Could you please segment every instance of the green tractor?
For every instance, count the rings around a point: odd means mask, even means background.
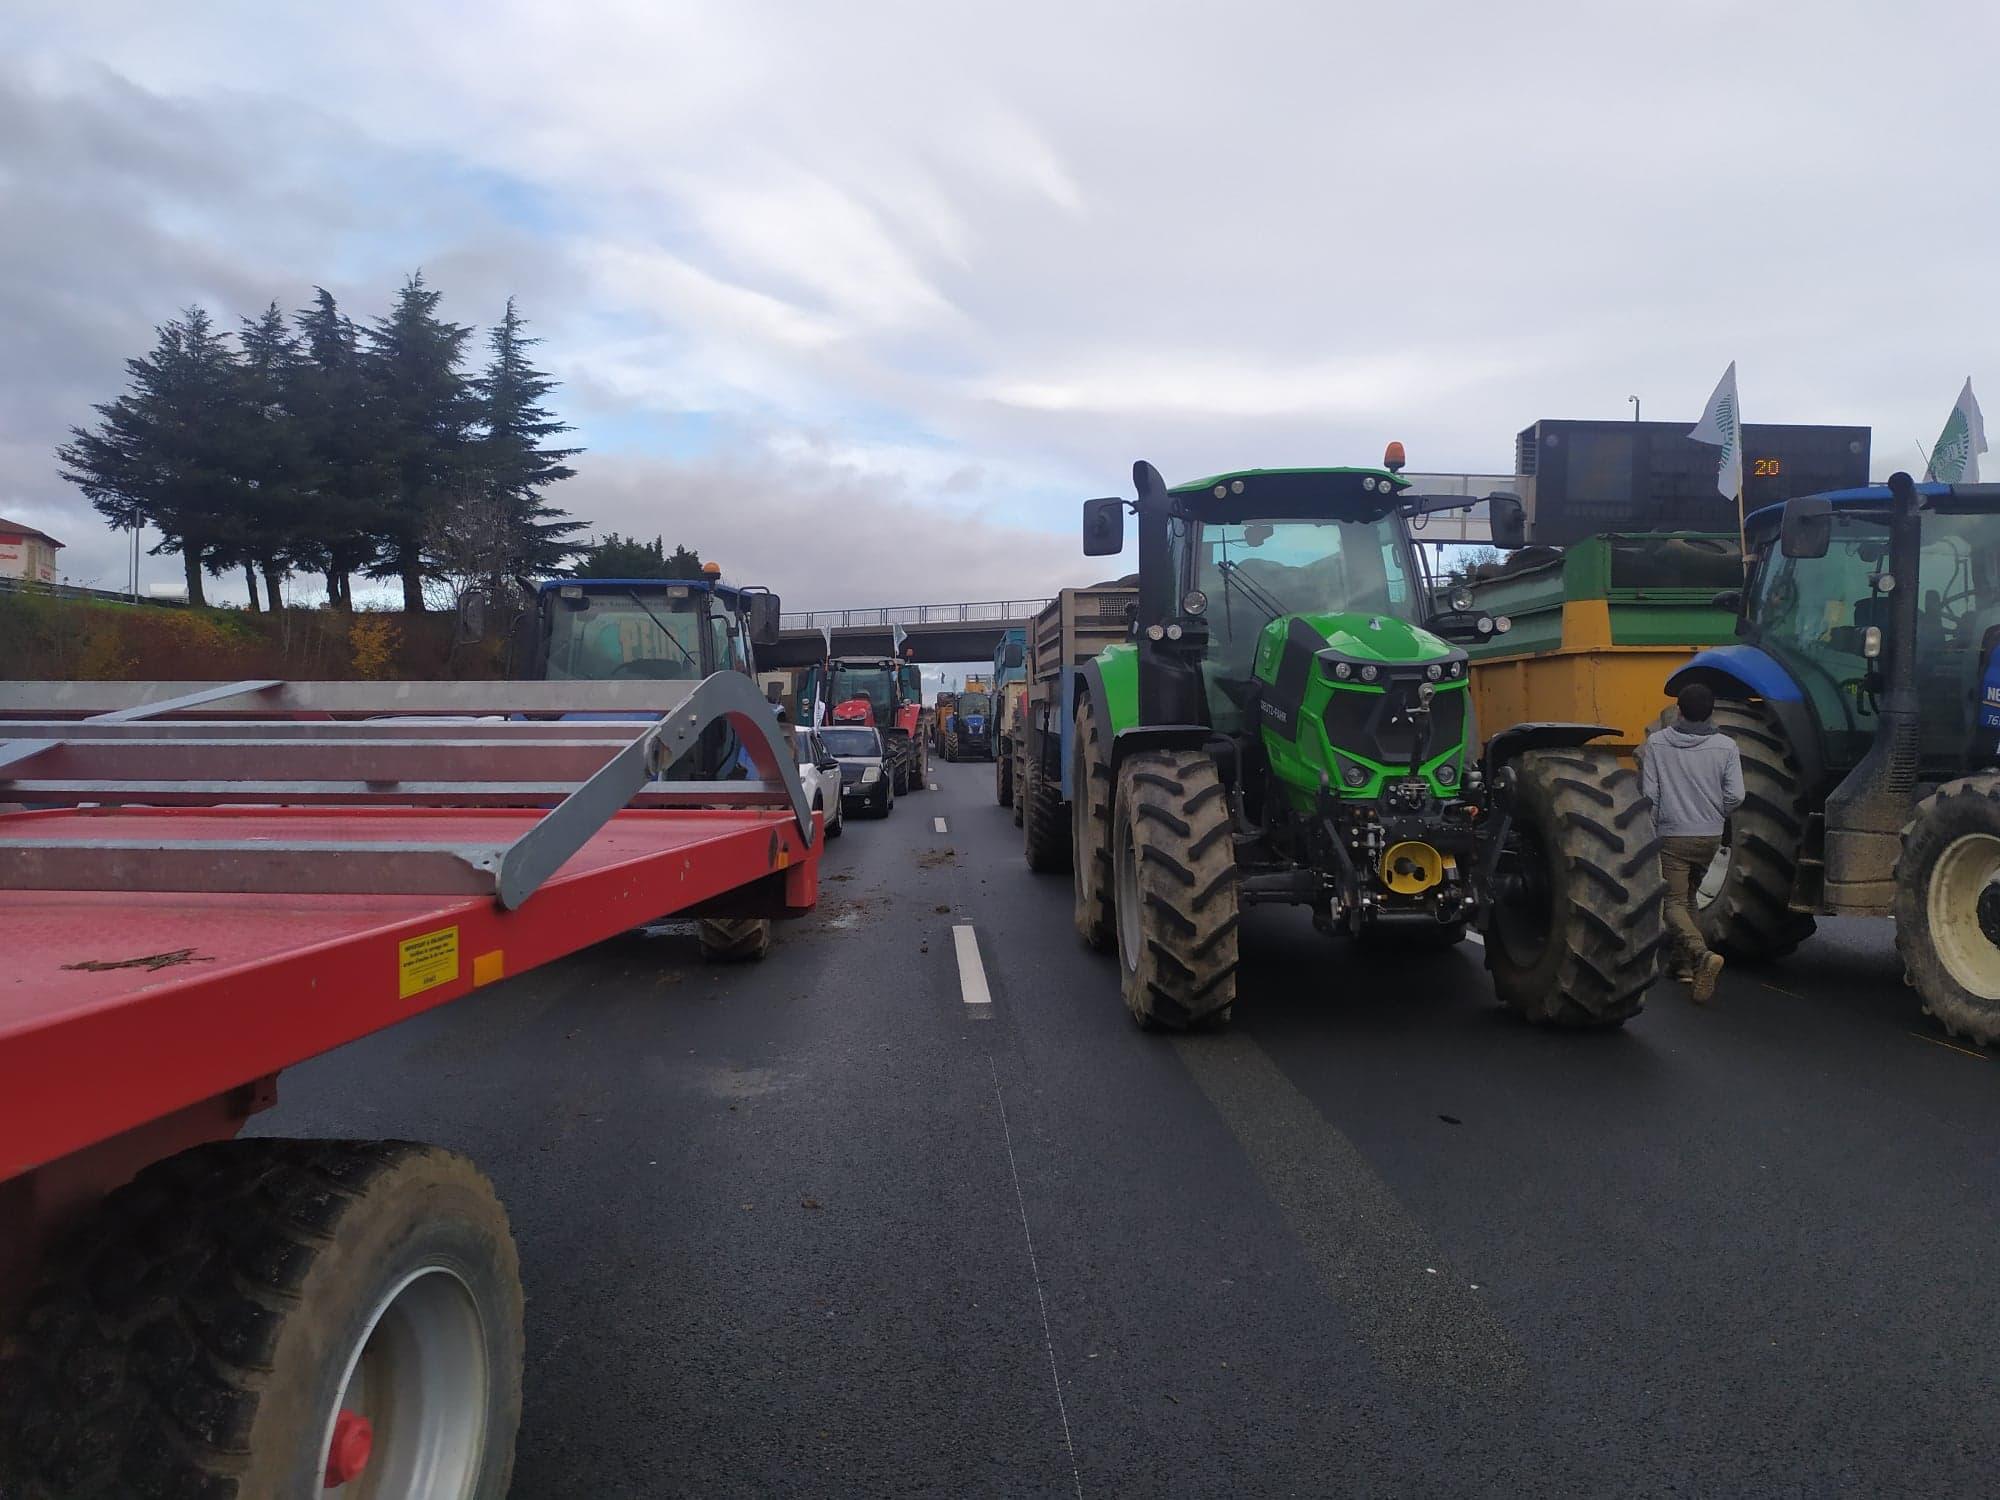
[[[1069,801],[1076,927],[1089,944],[1119,956],[1125,1002],[1140,1024],[1178,1029],[1227,1021],[1237,995],[1239,913],[1261,902],[1307,906],[1320,930],[1363,940],[1449,945],[1477,928],[1498,997],[1527,1021],[1568,1028],[1616,1027],[1638,1012],[1658,969],[1664,892],[1652,819],[1634,774],[1591,743],[1611,732],[1599,724],[1509,726],[1482,745],[1473,723],[1465,642],[1506,625],[1470,611],[1463,597],[1434,597],[1410,534],[1410,518],[1473,500],[1414,497],[1393,469],[1341,468],[1237,471],[1169,489],[1149,463],[1133,467],[1137,500],[1093,499],[1083,509],[1086,554],[1121,552],[1127,508],[1138,517],[1138,596],[1129,638],[1065,673],[1056,711],[1030,734],[1034,793]]]

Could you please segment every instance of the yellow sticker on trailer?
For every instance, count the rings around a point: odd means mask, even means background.
[[[404,940],[398,944],[399,997],[406,999],[457,979],[459,968],[459,928],[453,926]]]

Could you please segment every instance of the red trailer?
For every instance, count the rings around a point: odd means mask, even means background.
[[[233,1140],[249,1115],[272,1104],[284,1067],[661,916],[777,918],[810,909],[816,897],[818,831],[769,708],[741,673],[698,682],[378,684],[0,684],[0,803],[24,808],[0,814],[0,1481],[6,1500],[138,1494],[266,1500],[326,1492],[368,1497],[502,1497],[508,1489],[520,1400],[523,1294],[505,1213],[482,1173],[464,1156],[407,1141]],[[760,781],[668,783],[659,774],[717,720],[727,720],[749,751]],[[550,715],[657,714],[645,724]]]

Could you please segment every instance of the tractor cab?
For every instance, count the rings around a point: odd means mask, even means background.
[[[582,578],[547,580],[538,587],[533,608],[522,620],[514,654],[515,676],[531,680],[698,680],[719,671],[754,672],[754,647],[774,644],[778,638],[779,600],[766,590],[723,584],[716,564],[709,564],[702,578],[683,580]]]
[[[511,652],[512,675],[518,680],[641,680],[697,682],[713,673],[733,671],[755,676],[755,647],[775,644],[779,635],[779,598],[765,589],[724,584],[717,563],[708,563],[701,578],[681,580],[585,578],[545,580],[537,590],[532,608],[518,622]],[[732,728],[719,721],[672,771],[676,779],[748,774],[748,763]],[[621,718],[624,714],[588,714],[574,717]]]
[[[1792,546],[1785,546],[1786,506],[1767,507],[1748,518],[1746,530],[1754,562],[1744,601],[1743,635],[1749,652],[1763,652],[1782,674],[1763,695],[1802,703],[1824,773],[1833,775],[1857,764],[1875,739],[1890,657],[1898,644],[1888,614],[1897,588],[1914,590],[1913,676],[1919,716],[1920,775],[1931,781],[1962,773],[1971,743],[1985,730],[2000,729],[2000,704],[1989,703],[1989,680],[2000,668],[2000,486],[1918,485],[1921,537],[1915,578],[1896,578],[1889,565],[1891,494],[1887,486],[1871,486],[1813,497],[1808,544],[1801,545],[1801,520],[1791,522]]]

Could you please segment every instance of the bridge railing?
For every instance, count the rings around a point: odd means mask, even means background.
[[[790,630],[829,628],[877,628],[971,624],[1029,620],[1050,602],[1048,598],[909,605],[784,612],[781,617],[782,628]]]

